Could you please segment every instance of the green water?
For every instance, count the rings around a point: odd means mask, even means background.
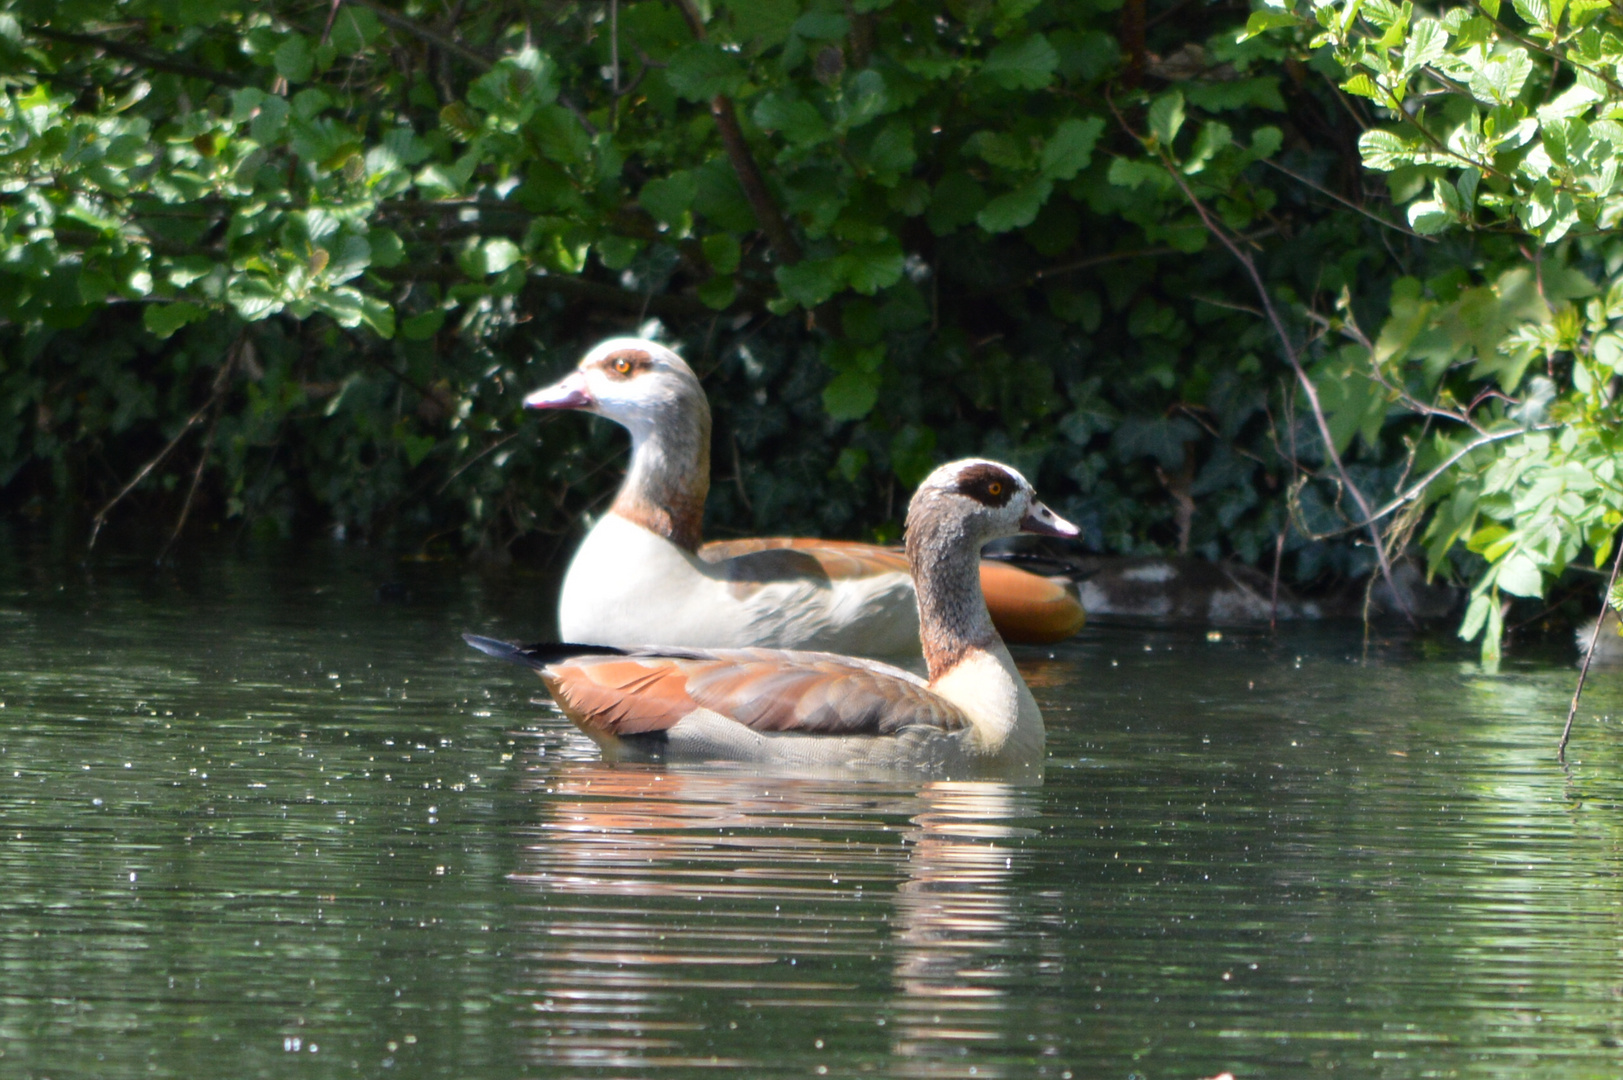
[[[537,679],[466,650],[460,630],[524,637],[546,632],[547,581],[333,550],[188,561],[169,571],[108,558],[93,565],[0,545],[0,1077],[689,1077],[726,1069],[736,1076],[1115,1077],[1615,1077],[1623,1072],[1623,797],[1617,727],[1623,674],[1593,680],[1568,772],[1551,755],[1575,672],[1566,653],[1512,659],[1488,677],[1445,637],[1362,642],[1356,627],[1226,635],[1093,626],[1067,646],[1020,654],[1049,724],[1050,764],[1042,787],[764,779],[722,769],[608,767],[547,703]]]

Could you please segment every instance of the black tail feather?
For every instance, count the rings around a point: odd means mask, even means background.
[[[464,632],[463,638],[470,646],[490,656],[516,664],[540,670],[555,662],[583,655],[625,655],[625,650],[606,646],[548,642],[522,645]]]

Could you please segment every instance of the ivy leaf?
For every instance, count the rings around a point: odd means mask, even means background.
[[[1010,90],[1039,90],[1045,88],[1052,80],[1059,63],[1058,53],[1044,35],[1037,33],[1019,40],[1003,42],[991,50],[981,67],[981,73],[1002,88]]]
[[[975,217],[977,224],[988,232],[996,234],[1030,225],[1049,196],[1052,190],[1052,182],[1044,177],[1030,181],[1011,191],[993,198]]]
[[[1040,158],[1039,167],[1043,176],[1055,180],[1070,180],[1090,164],[1092,151],[1103,128],[1103,119],[1093,116],[1085,119],[1067,118],[1060,123],[1045,144]]]

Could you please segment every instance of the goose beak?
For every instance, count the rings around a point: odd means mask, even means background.
[[[587,388],[584,377],[578,372],[573,372],[556,384],[533,392],[524,399],[524,407],[536,409],[583,409],[593,407],[596,403]]]
[[[1020,522],[1020,531],[1030,533],[1068,539],[1075,538],[1081,534],[1079,528],[1055,514],[1041,502],[1034,501],[1027,513]]]

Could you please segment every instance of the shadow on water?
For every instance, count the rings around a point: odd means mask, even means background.
[[[1071,643],[1018,657],[1051,729],[1042,786],[758,776],[724,768],[608,767],[548,703],[534,678],[466,651],[459,631],[543,637],[548,581],[321,549],[273,558],[196,558],[159,571],[111,559],[88,568],[31,554],[0,565],[0,1076],[686,1076],[721,1069],[748,1076],[1076,1077],[1525,1076],[1615,1076],[1623,1041],[1618,716],[1623,678],[1606,671],[1592,679],[1569,773],[1552,756],[1574,671],[1566,653],[1512,658],[1490,677],[1448,636],[1363,640],[1354,626],[1217,636],[1126,626],[1091,627]]]

